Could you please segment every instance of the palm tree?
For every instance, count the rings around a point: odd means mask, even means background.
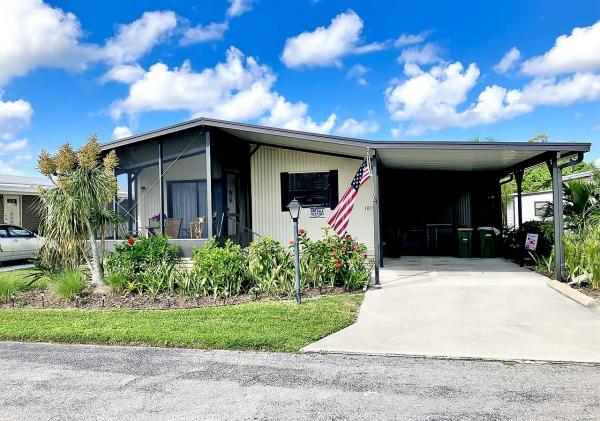
[[[114,212],[107,209],[117,192],[117,185],[114,169],[118,163],[114,150],[102,159],[96,135],[92,135],[83,147],[75,152],[69,144],[62,145],[56,155],[52,156],[45,150],[41,152],[38,162],[38,169],[53,182],[53,186],[40,191],[42,220],[40,228],[46,240],[46,248],[42,258],[57,257],[62,267],[72,267],[84,261],[90,272],[93,284],[98,287],[104,285],[102,258],[103,245],[99,250],[96,240],[97,235],[109,225],[119,221],[119,216]]]
[[[590,223],[596,223],[600,221],[600,172],[595,171],[594,175],[591,180],[572,180],[563,184],[563,200],[564,205],[563,212],[566,229],[575,232],[582,232],[586,225]],[[545,210],[545,219],[553,217],[553,209],[552,204],[548,204]]]

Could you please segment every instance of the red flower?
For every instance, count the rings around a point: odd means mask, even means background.
[[[293,246],[294,245],[294,241],[292,240],[290,240],[289,243],[290,246]]]
[[[359,250],[359,246],[358,243],[354,243],[354,250],[357,251]]]
[[[333,258],[334,257],[337,257],[337,252],[334,250],[332,253]]]
[[[298,230],[298,233],[302,235],[303,234],[305,233],[305,229],[301,228]]]
[[[348,234],[347,237],[348,240],[352,241],[352,239],[351,235]]]
[[[133,237],[129,237],[127,241],[127,242],[129,245],[133,245],[135,243],[135,239],[134,241]]]
[[[339,270],[341,267],[342,266],[340,261],[338,260],[335,261],[335,266],[336,270]]]
[[[346,246],[345,245],[341,247],[343,248],[341,249],[342,253],[345,253],[346,251]]]

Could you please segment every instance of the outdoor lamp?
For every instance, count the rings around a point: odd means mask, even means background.
[[[301,304],[300,277],[299,247],[298,234],[298,219],[300,214],[301,206],[300,202],[296,199],[293,199],[288,205],[288,209],[291,217],[293,221],[294,231],[294,246],[295,268],[295,280],[296,298],[297,304]]]
[[[300,203],[297,199],[293,199],[287,206],[292,220],[297,221],[299,217],[301,208],[301,204]]]

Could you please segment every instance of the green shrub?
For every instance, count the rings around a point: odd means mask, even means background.
[[[153,236],[146,238],[130,239],[116,246],[115,251],[107,253],[105,260],[105,266],[107,274],[107,283],[116,291],[125,291],[129,293],[142,292],[149,292],[153,297],[162,292],[173,292],[174,284],[172,275],[180,261],[180,247],[176,244],[171,244],[167,236]]]
[[[291,294],[294,290],[294,282],[295,276],[293,259],[291,254],[278,242],[268,237],[261,237],[247,247],[248,272],[250,281],[256,292],[262,293],[268,295]]]
[[[565,256],[565,263],[567,274],[570,279],[583,275],[588,279],[593,288],[600,288],[600,224],[588,224],[579,231],[566,233],[563,240]]]
[[[340,286],[348,290],[355,290],[363,287],[370,278],[372,265],[367,263],[366,246],[353,240],[350,235],[339,236],[330,234],[329,228],[324,228],[324,237],[317,241],[312,241],[304,230],[299,230],[299,239],[301,246],[301,264],[303,285],[318,288]]]
[[[85,288],[87,281],[86,275],[80,269],[68,269],[64,271],[53,275],[51,279],[51,287],[53,292],[60,297],[64,299],[73,300],[77,294],[80,294]]]
[[[232,243],[229,239],[223,246],[219,246],[215,238],[211,238],[201,247],[195,247],[193,253],[193,280],[194,284],[191,289],[205,295],[210,295],[214,297],[227,297],[241,293],[247,287],[248,271],[246,257],[243,249],[239,245]]]

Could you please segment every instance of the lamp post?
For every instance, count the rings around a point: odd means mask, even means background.
[[[299,249],[298,232],[298,219],[300,214],[301,206],[300,202],[294,198],[288,205],[288,209],[291,217],[293,221],[294,231],[294,246],[295,268],[295,283],[296,297],[297,305],[301,303],[300,275]]]

